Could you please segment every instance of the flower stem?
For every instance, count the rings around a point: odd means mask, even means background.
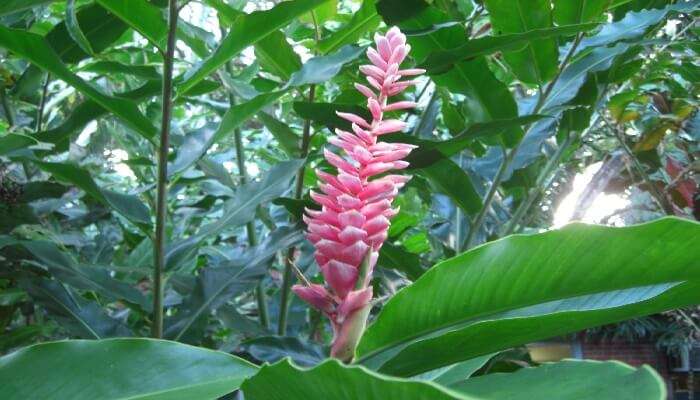
[[[173,73],[174,54],[176,41],[177,21],[178,17],[176,0],[169,0],[168,9],[168,31],[166,52],[164,56],[162,97],[162,114],[160,138],[160,143],[158,151],[158,171],[156,209],[156,222],[154,242],[153,299],[153,323],[151,331],[152,337],[161,338],[163,333],[163,291],[164,281],[163,272],[165,265],[165,233],[166,224],[168,180],[167,171],[169,144],[170,125],[172,110]]]

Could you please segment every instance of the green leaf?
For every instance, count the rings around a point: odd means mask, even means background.
[[[34,161],[32,162],[41,169],[52,174],[58,180],[74,184],[96,200],[113,209],[128,219],[135,223],[145,225],[150,224],[150,211],[136,196],[120,194],[109,190],[100,188],[95,182],[87,171],[74,165],[69,164]]]
[[[300,137],[285,123],[264,112],[259,112],[257,117],[265,126],[275,138],[279,144],[281,149],[290,157],[299,157],[300,142],[301,144]]]
[[[669,5],[662,9],[651,9],[627,13],[622,20],[604,25],[602,29],[594,35],[584,39],[578,47],[578,52],[588,47],[608,45],[621,40],[625,40],[634,38],[644,34],[649,27],[658,23],[670,13],[686,12],[690,12],[700,7],[700,1],[694,0],[695,1],[681,2],[675,4]]]
[[[364,48],[356,46],[347,45],[332,55],[314,57],[310,59],[303,65],[301,69],[293,74],[287,86],[300,86],[308,84],[316,84],[323,83],[330,80],[339,72],[343,65],[357,58],[360,54],[364,53]]]
[[[421,265],[419,256],[408,252],[401,247],[386,241],[379,252],[378,265],[385,268],[390,268],[405,273],[408,278],[415,281],[420,275],[422,275],[425,271]]]
[[[495,354],[488,354],[473,359],[424,373],[413,377],[415,379],[429,380],[444,386],[449,386],[467,379],[484,366]]]
[[[261,203],[275,199],[288,190],[291,179],[295,176],[299,168],[304,164],[304,160],[297,159],[289,161],[282,162],[274,166],[258,181],[250,182],[237,188],[237,196],[224,204],[223,216],[217,220],[201,228],[198,233],[187,238],[172,243],[168,248],[166,257],[168,268],[172,267],[188,257],[196,249],[197,245],[208,237],[219,233],[227,229],[231,229],[249,222],[255,218],[255,210]]]
[[[308,102],[293,102],[293,110],[298,114],[300,118],[312,120],[327,126],[332,130],[338,128],[348,130],[350,129],[350,123],[343,119],[337,116],[336,112],[347,112],[356,114],[361,116],[367,120],[371,120],[371,116],[369,112],[366,108],[352,104]]]
[[[264,69],[271,72],[286,81],[297,71],[303,66],[299,56],[288,42],[285,35],[279,30],[268,35],[255,44],[255,51],[256,59]]]
[[[429,399],[433,400],[472,399],[428,382],[412,381],[385,376],[357,366],[346,366],[335,360],[329,360],[311,369],[300,369],[286,359],[273,365],[266,365],[254,376],[243,383],[242,389],[247,400],[297,400],[320,399],[347,400],[384,400],[388,399],[415,400]]]
[[[180,341],[198,321],[204,319],[208,313],[246,290],[250,290],[264,274],[266,269],[266,263],[278,253],[299,242],[303,239],[303,234],[298,227],[282,227],[272,232],[259,246],[251,248],[235,260],[230,260],[216,267],[206,268],[199,272],[196,286],[193,292],[184,302],[177,315],[168,321],[166,336]]]
[[[447,195],[467,214],[472,216],[478,213],[482,206],[482,201],[473,184],[470,177],[453,161],[448,158],[444,158],[428,166],[418,169],[417,172],[424,177],[435,187],[437,191]]]
[[[553,0],[553,20],[558,25],[578,24],[582,23],[598,21],[610,4],[612,0]]]
[[[561,105],[565,104],[576,97],[588,74],[605,70],[611,67],[615,58],[621,55],[629,48],[629,44],[621,43],[612,47],[597,48],[569,65],[563,71],[541,108],[545,112],[550,111]]]
[[[523,368],[513,373],[496,373],[472,378],[450,387],[462,393],[486,400],[525,400],[541,398],[555,398],[559,400],[592,400],[607,399],[630,400],[666,400],[666,385],[662,378],[650,367],[646,365],[635,368],[617,361],[567,360],[555,363],[550,363],[534,368]]]
[[[96,339],[118,336],[129,336],[132,334],[127,327],[119,321],[108,316],[100,306],[95,302],[87,300],[76,294],[71,290],[56,282],[44,279],[29,281],[24,281],[20,284],[28,293],[34,301],[42,305],[51,318],[55,320],[74,337]],[[0,359],[0,377],[2,374],[2,359]]]
[[[320,41],[318,44],[318,48],[321,53],[326,54],[336,50],[347,44],[353,44],[367,32],[376,29],[381,21],[381,17],[377,13],[375,4],[377,0],[364,0],[360,8],[353,16],[351,20],[336,31]]]
[[[167,24],[160,9],[144,0],[97,0],[98,5],[99,4],[117,16],[150,41],[160,47],[164,47],[168,29]]]
[[[177,149],[177,153],[175,159],[168,167],[168,174],[172,176],[184,171],[192,165],[204,155],[210,146],[216,130],[214,124],[209,123],[186,135],[183,142]]]
[[[8,154],[18,150],[24,149],[30,146],[38,144],[38,141],[31,137],[19,134],[8,134],[8,135],[0,137],[0,156]]]
[[[75,0],[67,0],[66,5],[66,16],[65,20],[66,26],[71,37],[80,47],[84,52],[90,55],[95,54],[90,43],[85,36],[80,27],[77,18],[75,7]]]
[[[522,33],[506,34],[498,36],[490,36],[482,37],[466,41],[464,45],[451,49],[432,52],[420,66],[426,69],[432,74],[439,73],[450,68],[458,61],[468,59],[501,51],[509,51],[520,50],[533,40],[569,35],[589,30],[598,25],[593,23],[586,24],[576,24],[566,25],[541,29],[534,29]]]
[[[20,11],[26,10],[40,5],[52,2],[57,0],[4,0],[2,4],[0,4],[0,16],[4,16],[10,14]]]
[[[233,133],[235,129],[242,125],[246,121],[258,113],[262,109],[273,102],[279,99],[287,90],[280,90],[261,94],[246,102],[230,107],[223,117],[221,123],[211,139],[209,145],[206,149],[212,144],[221,140]]]
[[[446,73],[433,76],[436,85],[445,87],[452,91],[466,96],[465,107],[472,123],[482,123],[497,120],[506,120],[513,119],[518,117],[517,107],[512,95],[506,86],[496,78],[490,70],[483,56],[470,61],[463,61],[456,63],[454,68]],[[503,142],[509,147],[515,146],[521,139],[523,132],[519,125],[505,130],[501,136]]]
[[[0,26],[0,45],[24,58],[74,87],[102,107],[115,114],[123,123],[136,131],[149,140],[155,136],[156,130],[149,120],[141,113],[133,102],[120,98],[107,96],[73,73],[63,64],[58,56],[48,44],[44,38],[38,35],[24,31]]]
[[[112,61],[98,61],[86,65],[81,68],[81,70],[98,73],[106,75],[117,73],[121,73],[152,80],[160,80],[161,77],[158,71],[154,66],[146,65],[138,65],[128,64]]]
[[[256,373],[257,367],[237,357],[224,353],[167,341],[141,338],[137,339],[113,339],[97,341],[77,340],[37,344],[0,358],[0,379],[3,383],[2,393],[5,400],[43,399],[48,400],[96,400],[155,400],[216,399],[237,389],[243,380]]]
[[[496,135],[513,128],[529,124],[544,118],[542,115],[528,115],[511,119],[503,120],[498,120],[482,123],[476,123],[471,125],[458,134],[451,138],[443,141],[422,140],[410,135],[404,134],[395,134],[388,136],[386,140],[392,142],[398,142],[411,144],[420,146],[405,159],[410,163],[409,169],[427,167],[443,159],[458,154],[479,138]]]
[[[51,274],[55,278],[61,282],[67,284],[76,289],[93,291],[100,294],[109,300],[115,301],[119,300],[126,301],[132,304],[141,306],[145,311],[150,311],[152,306],[151,300],[146,298],[140,291],[126,283],[113,278],[108,270],[86,265],[78,265],[71,256],[63,252],[52,242],[35,240],[36,241],[23,241],[18,243],[30,253],[35,262],[45,267]]]
[[[485,0],[484,4],[488,10],[492,28],[498,35],[507,34],[522,33],[537,29],[547,29],[552,27],[551,5],[549,0]],[[504,58],[511,67],[515,75],[523,82],[533,84],[541,84],[550,80],[556,74],[558,53],[554,39],[546,38],[531,41],[523,50],[504,53]]]
[[[205,78],[246,48],[285,26],[297,17],[331,0],[297,0],[295,1],[285,1],[266,11],[257,11],[237,18],[228,34],[222,41],[219,47],[197,67],[186,74],[184,80],[179,86],[179,93],[186,93],[197,83]]]
[[[595,326],[700,302],[699,282],[678,283],[700,278],[700,268],[695,268],[699,250],[686,239],[700,234],[700,223],[674,218],[665,218],[654,222],[622,228],[577,224],[539,234],[511,236],[476,248],[433,267],[412,285],[400,292],[386,304],[374,324],[367,329],[358,349],[359,360],[392,374],[411,375],[510,347]]]

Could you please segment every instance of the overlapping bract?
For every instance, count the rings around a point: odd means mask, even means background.
[[[388,143],[377,141],[383,135],[401,131],[406,126],[402,120],[384,118],[384,112],[413,108],[415,103],[408,101],[388,102],[388,98],[398,94],[416,82],[400,79],[424,73],[421,69],[400,69],[399,65],[403,62],[410,49],[403,34],[394,26],[385,35],[375,34],[376,48],[368,48],[367,55],[372,64],[359,67],[365,75],[369,86],[358,83],[354,85],[367,99],[367,106],[372,116],[372,121],[366,121],[358,115],[338,112],[339,116],[352,124],[352,132],[336,129],[336,135],[328,141],[343,151],[344,157],[326,149],[324,154],[329,163],[338,169],[337,175],[316,171],[322,183],[318,186],[322,193],[311,191],[311,197],[323,207],[321,211],[307,209],[304,219],[308,226],[308,238],[316,247],[316,259],[330,290],[318,284],[295,285],[293,289],[297,295],[326,314],[331,319],[335,333],[332,355],[341,358],[348,358],[346,351],[354,351],[352,332],[357,331],[357,324],[364,325],[372,295],[372,289],[369,285],[371,274],[378,257],[378,252],[387,237],[390,220],[399,210],[392,208],[392,202],[401,187],[409,180],[408,176],[385,174],[389,171],[408,167],[408,163],[403,160],[415,146],[398,143]],[[360,266],[365,259],[369,264],[365,275],[360,277]]]

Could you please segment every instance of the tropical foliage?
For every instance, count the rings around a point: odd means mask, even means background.
[[[0,350],[0,396],[4,399],[490,399],[665,399],[666,387],[653,368],[574,359],[538,366],[522,350],[524,344],[700,304],[700,210],[696,179],[700,135],[697,0],[309,0],[275,1],[209,0],[4,0],[0,6]],[[324,278],[305,233],[304,209],[319,210],[311,194],[340,163],[324,159],[324,149],[337,149],[336,129],[353,132],[349,119],[382,120],[381,111],[393,125],[381,138],[410,165],[401,172],[413,178],[391,177],[395,214],[377,251],[373,277],[361,285],[375,300],[362,300],[364,315],[356,350],[331,359],[332,327],[321,314],[292,293],[294,283],[319,288]],[[400,94],[384,88],[406,107],[378,110],[354,84],[364,80],[367,48],[394,26],[402,30],[411,49],[400,68],[425,73]],[[604,195],[622,204],[602,214],[596,212]]]

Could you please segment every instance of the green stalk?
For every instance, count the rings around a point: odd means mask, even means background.
[[[176,0],[169,0],[168,7],[168,31],[166,52],[164,56],[163,84],[162,93],[162,114],[160,140],[160,145],[158,151],[158,171],[156,209],[156,222],[154,242],[153,299],[153,323],[151,333],[154,338],[161,338],[163,333],[163,293],[164,281],[163,272],[165,265],[166,224],[168,179],[167,172],[170,126],[172,110],[173,74],[174,53],[176,42],[178,12]]]
[[[234,130],[235,149],[236,153],[237,165],[241,184],[245,184],[248,180],[248,179],[245,167],[245,156],[241,132],[238,128]],[[263,328],[268,329],[269,327],[269,322],[266,298],[264,289],[263,280],[261,279],[256,288],[256,299],[260,323]],[[246,230],[249,247],[252,248],[258,244],[254,221],[251,221],[246,224]],[[234,99],[232,94],[229,95],[231,105],[234,105]]]
[[[295,250],[294,245],[288,249],[284,262],[285,266],[280,296],[280,312],[278,322],[278,335],[282,336],[286,335],[286,331],[288,315],[289,299],[291,287],[291,281],[293,273],[293,261]],[[305,159],[308,155],[311,133],[311,120],[306,119],[304,122],[301,147],[300,152],[300,157]],[[294,199],[302,199],[305,166],[302,166],[298,171],[295,184]],[[315,39],[316,45],[320,40],[320,31],[315,12],[311,11],[311,15],[314,25]],[[313,103],[315,99],[315,91],[316,87],[313,83],[309,89],[308,102]]]
[[[35,128],[35,132],[40,132],[42,128],[43,118],[44,111],[47,98],[48,90],[48,86],[50,82],[50,73],[47,73],[45,81],[43,86],[42,93],[39,106],[37,112]]]
[[[558,164],[566,150],[573,142],[576,135],[570,133],[563,143],[559,147],[549,160],[538,176],[535,185],[528,193],[528,197],[519,205],[508,224],[505,228],[501,236],[505,236],[511,234],[527,211],[530,209],[536,199],[540,197],[549,186],[547,182],[552,171]]]
[[[482,208],[472,224],[466,242],[466,249],[471,248],[476,235],[482,226],[486,215],[490,209],[497,190],[500,185],[505,174],[515,158],[523,140],[506,154],[493,181],[491,186],[484,200]],[[562,73],[573,57],[584,35],[580,32],[575,39],[569,51],[560,65],[556,74],[543,92],[539,87],[541,94],[534,109],[535,114],[541,110],[554,87],[560,78]],[[524,136],[525,137],[536,124],[532,122],[528,127]]]
[[[0,84],[0,102],[3,108],[3,111],[9,127],[10,128],[14,127],[14,116],[8,100],[6,96],[4,84]]]
[[[280,311],[278,323],[278,335],[283,336],[286,334],[286,329],[288,314],[288,307],[291,285],[293,262],[295,247],[290,247],[287,252],[285,259],[285,267],[280,297]],[[300,155],[303,158],[307,157],[309,149],[311,128],[311,120],[306,119],[304,122]],[[303,165],[298,171],[295,184],[294,199],[301,199],[303,194],[304,174],[305,168]],[[313,103],[315,99],[315,85],[310,85],[308,99],[309,103]]]
[[[658,187],[653,182],[632,150],[627,144],[624,139],[624,134],[618,126],[613,126],[604,116],[602,119],[606,125],[612,132],[631,161],[638,174],[649,188],[649,192],[664,212],[668,215],[674,215],[674,211],[672,206],[665,195],[659,191]]]

